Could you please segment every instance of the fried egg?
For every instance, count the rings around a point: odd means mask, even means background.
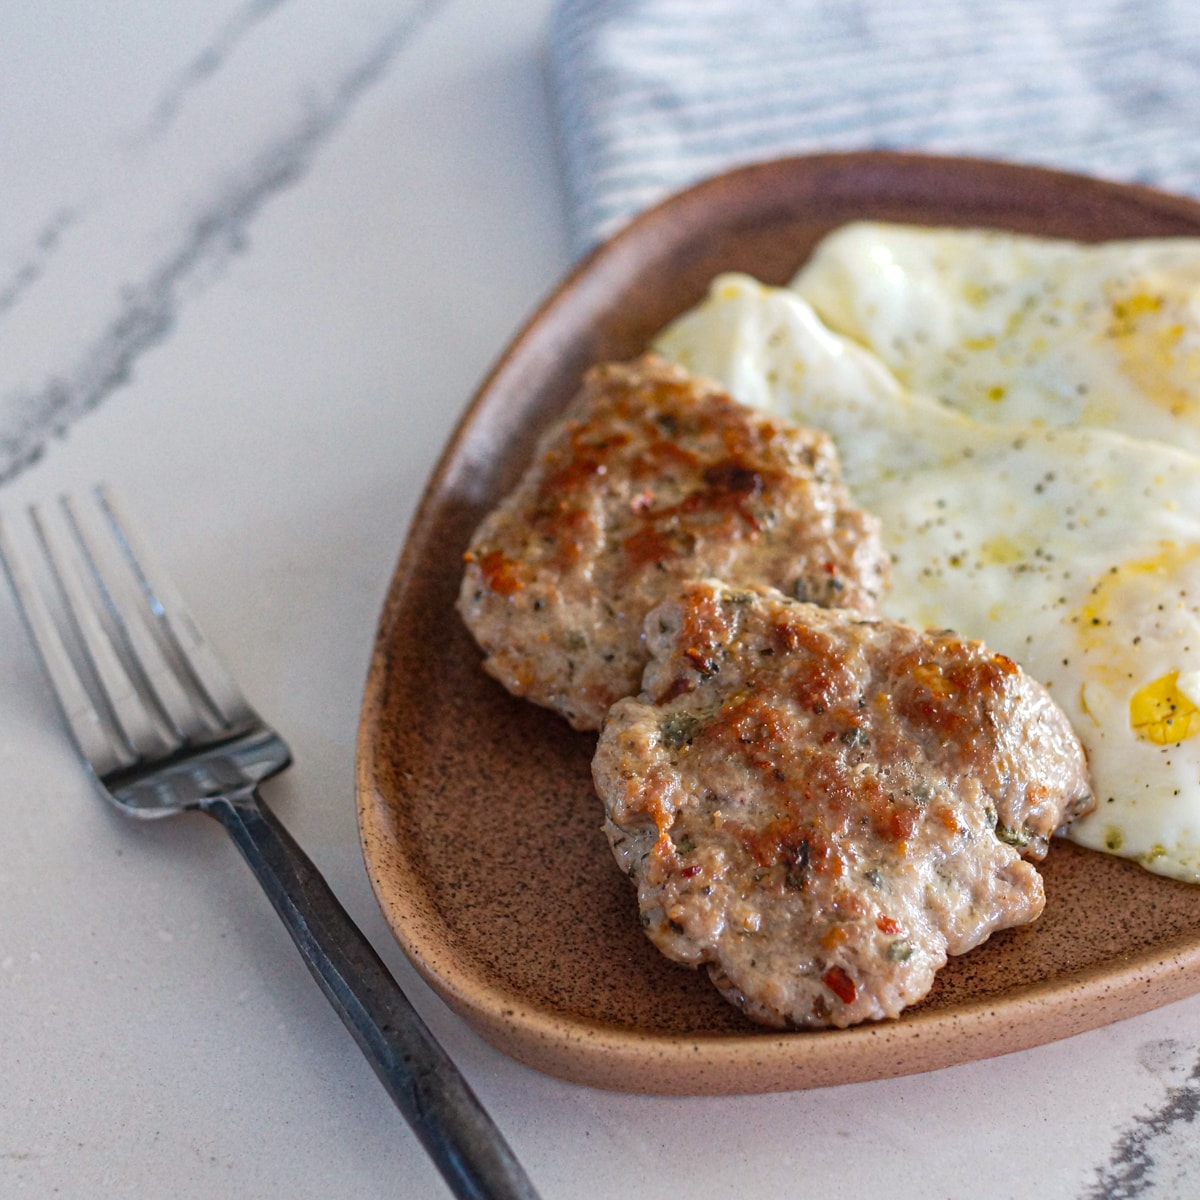
[[[905,388],[879,360],[855,343],[829,330],[796,291],[765,287],[746,276],[724,276],[715,281],[708,298],[662,333],[655,349],[695,373],[715,378],[740,400],[826,431],[838,444],[845,477],[858,502],[880,516],[893,562],[893,590],[883,606],[887,614],[920,626],[952,628],[1009,655],[1050,688],[1086,747],[1099,806],[1069,829],[1068,836],[1084,845],[1135,859],[1157,873],[1200,882],[1200,458],[1166,445],[1099,428],[990,424]]]
[[[827,236],[791,285],[815,310],[827,326],[872,350],[905,386],[986,421],[1064,425],[1094,424],[1164,441],[1200,452],[1200,239],[1131,240],[1094,245],[987,231],[857,222]]]

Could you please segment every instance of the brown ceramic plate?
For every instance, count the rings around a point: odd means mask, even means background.
[[[589,776],[594,736],[575,733],[552,714],[509,696],[479,670],[480,655],[453,612],[464,546],[483,513],[510,488],[525,464],[535,436],[573,394],[588,364],[636,355],[663,324],[699,300],[715,273],[736,269],[783,284],[827,231],[855,218],[989,227],[1089,239],[1200,234],[1200,204],[1151,192],[1058,173],[986,162],[871,153],[781,160],[734,171],[680,194],[641,218],[579,265],[516,338],[476,396],[438,466],[412,528],[386,602],[367,686],[359,740],[359,818],[366,864],[380,904],[403,949],[433,988],[487,1040],[529,1065],[578,1082],[634,1092],[727,1093],[805,1088],[922,1071],[1033,1046],[1143,1011],[1200,990],[1200,890],[1068,844],[1055,845],[1044,866],[1048,905],[1037,924],[1000,935],[943,969],[930,996],[895,1021],[840,1031],[781,1033],[756,1028],[718,996],[704,974],[667,962],[640,933],[633,890],[611,860]]]

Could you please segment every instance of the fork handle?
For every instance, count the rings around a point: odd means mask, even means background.
[[[445,1053],[384,964],[311,861],[253,788],[205,803],[204,810],[224,825],[267,893],[311,971],[458,1200],[538,1200],[537,1193],[503,1137],[455,1065]]]

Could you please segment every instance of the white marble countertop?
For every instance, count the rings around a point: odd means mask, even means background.
[[[431,994],[400,955],[373,901],[359,854],[353,794],[354,736],[375,621],[407,524],[440,448],[485,370],[571,260],[543,55],[549,0],[497,6],[484,0],[223,0],[96,5],[50,0],[6,6],[0,19],[0,443],[0,509],[103,478],[117,486],[250,695],[291,741],[297,763],[267,793],[468,1077],[546,1198],[891,1197],[1072,1200],[1200,1194],[1200,998],[1043,1048],[916,1077],[791,1094],[726,1098],[663,1098],[602,1093],[536,1074],[483,1043]],[[99,802],[74,758],[7,596],[0,616],[0,1196],[361,1197],[449,1194],[304,968],[269,905],[220,828],[200,817],[131,824]]]

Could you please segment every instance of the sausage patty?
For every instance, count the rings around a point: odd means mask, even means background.
[[[686,580],[716,575],[738,583],[768,585],[819,604],[870,612],[887,583],[888,565],[876,519],[852,505],[829,437],[742,406],[717,387],[651,355],[627,364],[609,364],[590,371],[568,417],[546,432],[519,486],[482,523],[471,541],[457,607],[486,656],[483,666],[510,691],[559,712],[577,729],[597,729],[614,700],[637,692],[647,655],[640,632],[644,614]]]
[[[1036,919],[1045,904],[1041,878],[1025,858],[1041,858],[1055,829],[1094,806],[1084,754],[1067,720],[1045,690],[1009,659],[948,632],[922,632],[894,622],[800,603],[768,589],[733,588],[714,580],[690,584],[648,614],[644,631],[651,655],[642,695],[617,702],[602,729],[592,771],[607,814],[606,831],[618,863],[637,884],[643,925],[652,941],[671,959],[707,968],[716,985],[754,1020],[776,1026],[838,1026],[895,1016],[926,993],[947,956],[969,950],[997,930]]]

